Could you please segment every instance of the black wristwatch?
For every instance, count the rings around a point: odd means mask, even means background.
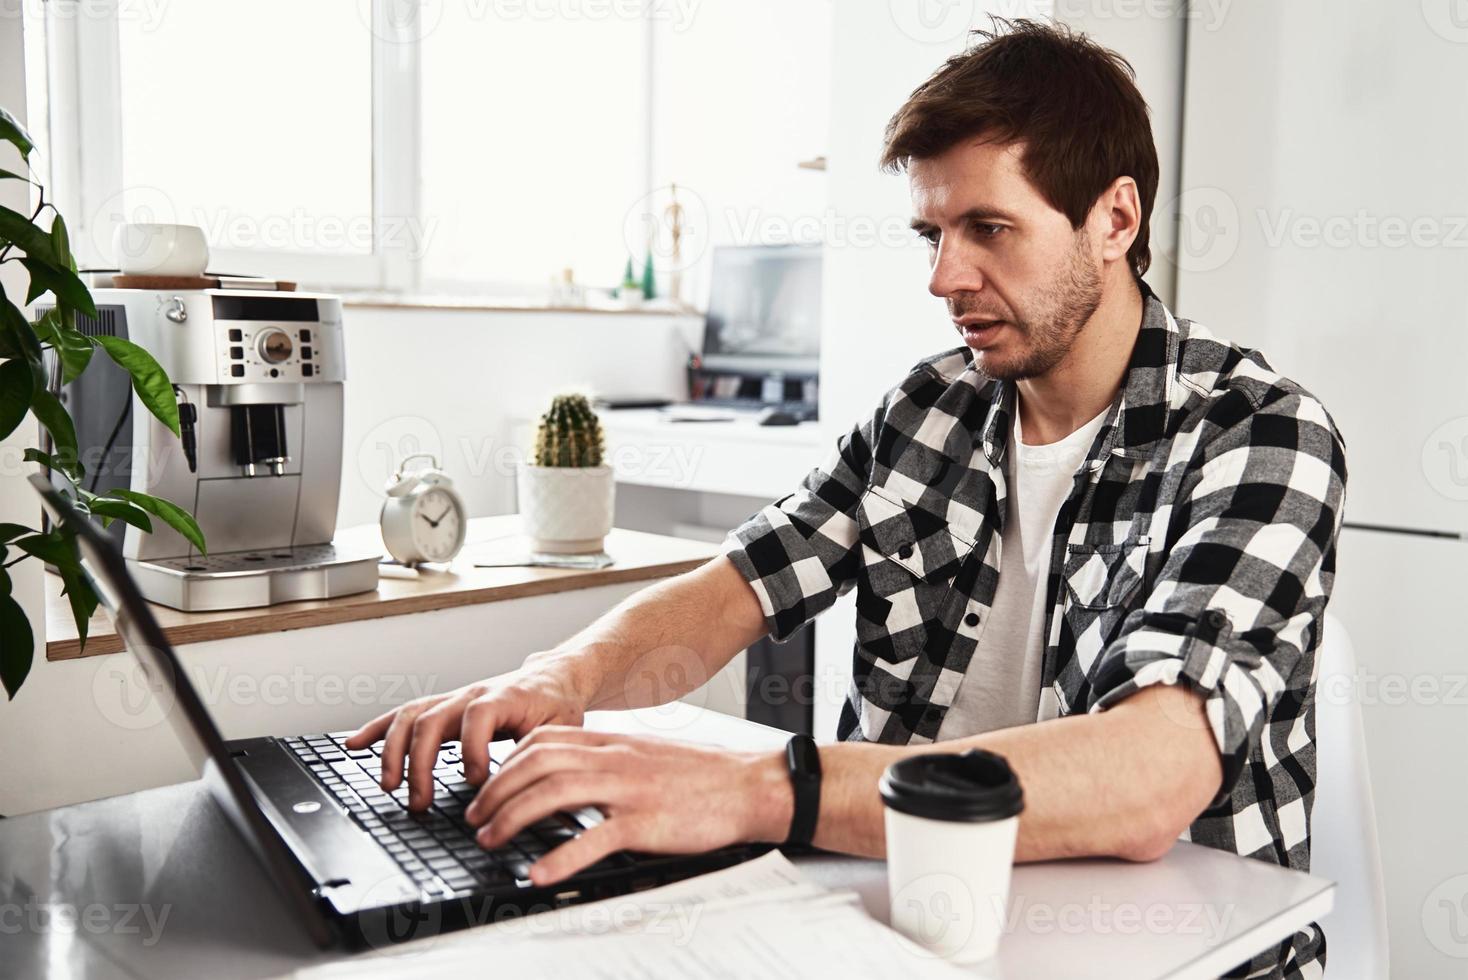
[[[818,820],[822,770],[817,744],[810,735],[798,734],[791,738],[787,746],[787,766],[794,794],[794,803],[789,834],[785,842],[787,846],[808,846],[813,838]]]

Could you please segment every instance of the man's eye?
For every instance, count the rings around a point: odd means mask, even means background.
[[[939,231],[932,229],[917,232],[918,237],[932,246],[937,247],[939,240]]]
[[[1005,230],[1003,226],[987,223],[975,223],[974,228],[976,233],[979,237],[990,238],[995,237]]]

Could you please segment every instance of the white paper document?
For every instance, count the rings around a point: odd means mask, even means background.
[[[866,915],[855,893],[830,891],[808,882],[782,854],[773,850],[758,859],[671,885],[593,903],[559,909],[453,933],[295,973],[296,980],[485,975],[586,977],[595,980],[790,980],[818,975],[890,980],[893,976],[964,977],[963,973]]]

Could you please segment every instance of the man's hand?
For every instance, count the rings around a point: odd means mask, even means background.
[[[785,839],[794,801],[782,752],[739,752],[660,739],[595,732],[563,725],[548,725],[525,736],[465,812],[467,821],[477,827],[480,846],[496,847],[513,838],[524,827],[556,812],[591,805],[605,813],[605,821],[546,853],[531,869],[531,880],[540,886],[556,882],[619,849],[669,854],[699,852],[741,841]]]
[[[581,725],[586,703],[566,674],[552,665],[539,665],[531,661],[517,670],[465,686],[447,693],[416,699],[369,722],[347,740],[347,748],[363,748],[383,738],[381,786],[390,793],[401,785],[405,756],[408,761],[409,809],[422,810],[432,801],[432,770],[443,742],[460,739],[466,779],[481,784],[488,776],[488,743],[496,739],[524,736],[541,724]]]

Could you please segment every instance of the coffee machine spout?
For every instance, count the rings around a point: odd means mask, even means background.
[[[257,466],[265,465],[273,476],[281,476],[289,459],[284,418],[284,406],[277,404],[254,404],[231,406],[231,439],[234,458],[247,477],[258,476]]]

